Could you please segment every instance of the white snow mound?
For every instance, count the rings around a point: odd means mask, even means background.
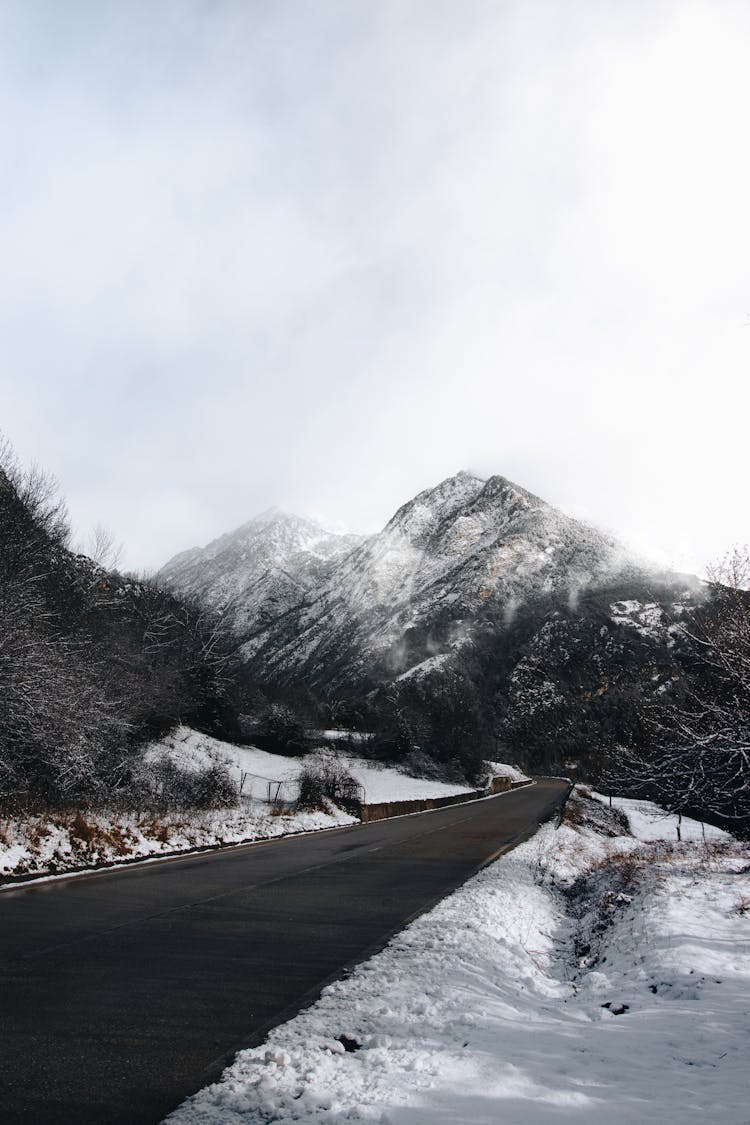
[[[300,1122],[336,1125],[361,1120],[393,1125],[537,1125],[599,1123],[612,1117],[625,1125],[702,1125],[709,1121],[748,1125],[746,1047],[750,1007],[750,879],[747,849],[714,830],[707,841],[673,844],[675,823],[644,803],[619,802],[637,835],[607,837],[590,827],[583,798],[559,832],[548,824],[530,841],[499,860],[397,936],[384,951],[326,990],[316,1004],[270,1034],[264,1046],[240,1053],[219,1082],[199,1093],[168,1118],[170,1125],[247,1125]]]

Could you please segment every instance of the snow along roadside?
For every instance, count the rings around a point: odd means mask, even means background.
[[[331,804],[326,812],[294,809],[299,772],[319,759],[317,752],[295,759],[221,741],[182,725],[146,749],[145,760],[152,764],[165,757],[189,774],[214,765],[224,767],[242,794],[236,806],[218,809],[150,810],[133,811],[67,809],[42,815],[0,816],[0,878],[12,883],[94,871],[148,859],[162,858],[356,824],[359,819]],[[342,754],[336,756],[361,785],[364,798],[371,803],[474,795],[472,787],[414,777],[374,762]],[[492,763],[493,769],[515,780],[525,778],[513,767]],[[268,784],[282,800],[281,807],[271,807]]]
[[[163,813],[83,812],[72,810],[43,817],[9,818],[0,824],[0,877],[8,880],[0,888],[18,883],[90,873],[143,861],[189,855],[206,850],[262,841],[360,823],[358,819],[333,806],[326,812],[299,811],[275,816],[268,809],[250,803],[235,809],[191,810]]]
[[[703,844],[699,825],[682,823],[689,840],[676,846],[672,821],[647,803],[616,802],[647,841],[630,836],[602,804],[576,795],[560,831],[546,824],[535,837],[487,868],[392,940],[385,950],[325,990],[318,1003],[271,1033],[262,1047],[240,1053],[220,1082],[198,1093],[168,1118],[170,1125],[247,1125],[291,1121],[336,1125],[358,1120],[405,1125],[487,1122],[521,1125],[569,1121],[598,1123],[612,1113],[626,1125],[721,1122],[725,1125],[747,1125],[745,1044],[750,1017],[750,854],[714,829]]]

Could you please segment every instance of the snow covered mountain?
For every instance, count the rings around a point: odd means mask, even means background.
[[[159,579],[181,594],[201,599],[220,612],[234,635],[241,639],[263,628],[299,604],[326,582],[335,563],[362,541],[360,536],[329,532],[313,521],[275,509],[270,509],[203,548],[193,548],[174,557],[159,572]]]
[[[310,521],[271,510],[204,548],[176,556],[160,574],[180,592],[200,595],[226,614],[246,663],[258,678],[354,686],[435,668],[471,640],[477,620],[495,614],[508,621],[520,605],[547,595],[572,605],[584,590],[638,573],[638,565],[608,536],[575,520],[500,475],[485,480],[463,471],[405,503],[380,533],[365,539],[330,534]]]
[[[381,533],[364,541],[336,566],[330,581],[289,615],[246,639],[241,651],[246,662],[281,680],[301,677],[308,683],[354,684],[402,676],[426,663],[433,669],[471,640],[474,623],[491,608],[511,616],[516,606],[541,594],[558,593],[565,601],[575,599],[582,587],[601,582],[630,565],[620,547],[606,536],[571,519],[502,476],[482,478],[463,472],[418,495],[399,510]]]
[[[201,596],[223,613],[245,667],[248,682],[287,687],[304,686],[317,696],[361,699],[409,730],[407,745],[434,749],[443,739],[461,746],[507,742],[531,768],[547,769],[573,759],[582,762],[625,737],[637,718],[637,699],[666,690],[679,679],[685,635],[678,622],[703,596],[697,579],[659,571],[631,555],[613,538],[570,517],[501,475],[484,479],[463,471],[403,504],[381,532],[366,538],[333,535],[307,520],[270,511],[205,548],[179,555],[162,570],[162,578],[183,592]],[[443,761],[457,757],[450,746],[437,752]]]

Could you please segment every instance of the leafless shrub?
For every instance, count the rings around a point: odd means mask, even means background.
[[[121,560],[124,549],[123,544],[115,539],[113,531],[101,522],[97,522],[90,535],[86,552],[93,562],[103,568],[110,570],[116,570]]]
[[[215,808],[233,807],[238,801],[238,790],[224,765],[212,764],[198,771],[183,770],[166,755],[149,767],[147,776],[153,803],[160,809]]]
[[[328,800],[340,807],[358,814],[361,810],[362,795],[359,783],[350,775],[341,761],[334,753],[322,752],[308,759],[298,776],[299,788],[298,804],[300,808],[309,809],[326,810]]]
[[[35,465],[25,468],[21,465],[10,442],[4,435],[0,434],[0,490],[17,501],[29,514],[36,528],[59,546],[67,545],[70,537],[70,523],[66,504],[59,494],[59,487],[56,478]]]

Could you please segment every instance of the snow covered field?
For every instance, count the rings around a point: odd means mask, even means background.
[[[577,795],[560,831],[548,824],[531,840],[495,863],[396,937],[385,950],[327,989],[316,1004],[270,1034],[264,1046],[240,1053],[221,1081],[198,1094],[168,1118],[170,1125],[253,1125],[273,1122],[342,1123],[367,1120],[387,1125],[531,1125],[617,1120],[628,1125],[704,1125],[709,1121],[745,1125],[749,1122],[746,1048],[750,1017],[750,851],[719,832],[683,820],[683,843],[676,844],[675,821],[645,802],[616,801],[612,812],[601,802]]]
[[[242,747],[217,740],[181,726],[175,733],[153,747],[150,754],[156,755],[168,750],[172,758],[184,768],[200,768],[218,761],[227,765],[234,780],[239,784],[244,776],[243,793],[258,798],[265,798],[268,780],[287,782],[289,796],[295,793],[295,782],[301,770],[314,754],[301,758],[292,758],[267,752],[253,747]],[[382,766],[378,763],[340,753],[336,756],[363,788],[365,802],[369,803],[439,797],[474,792],[470,787],[409,776],[395,769]]]

